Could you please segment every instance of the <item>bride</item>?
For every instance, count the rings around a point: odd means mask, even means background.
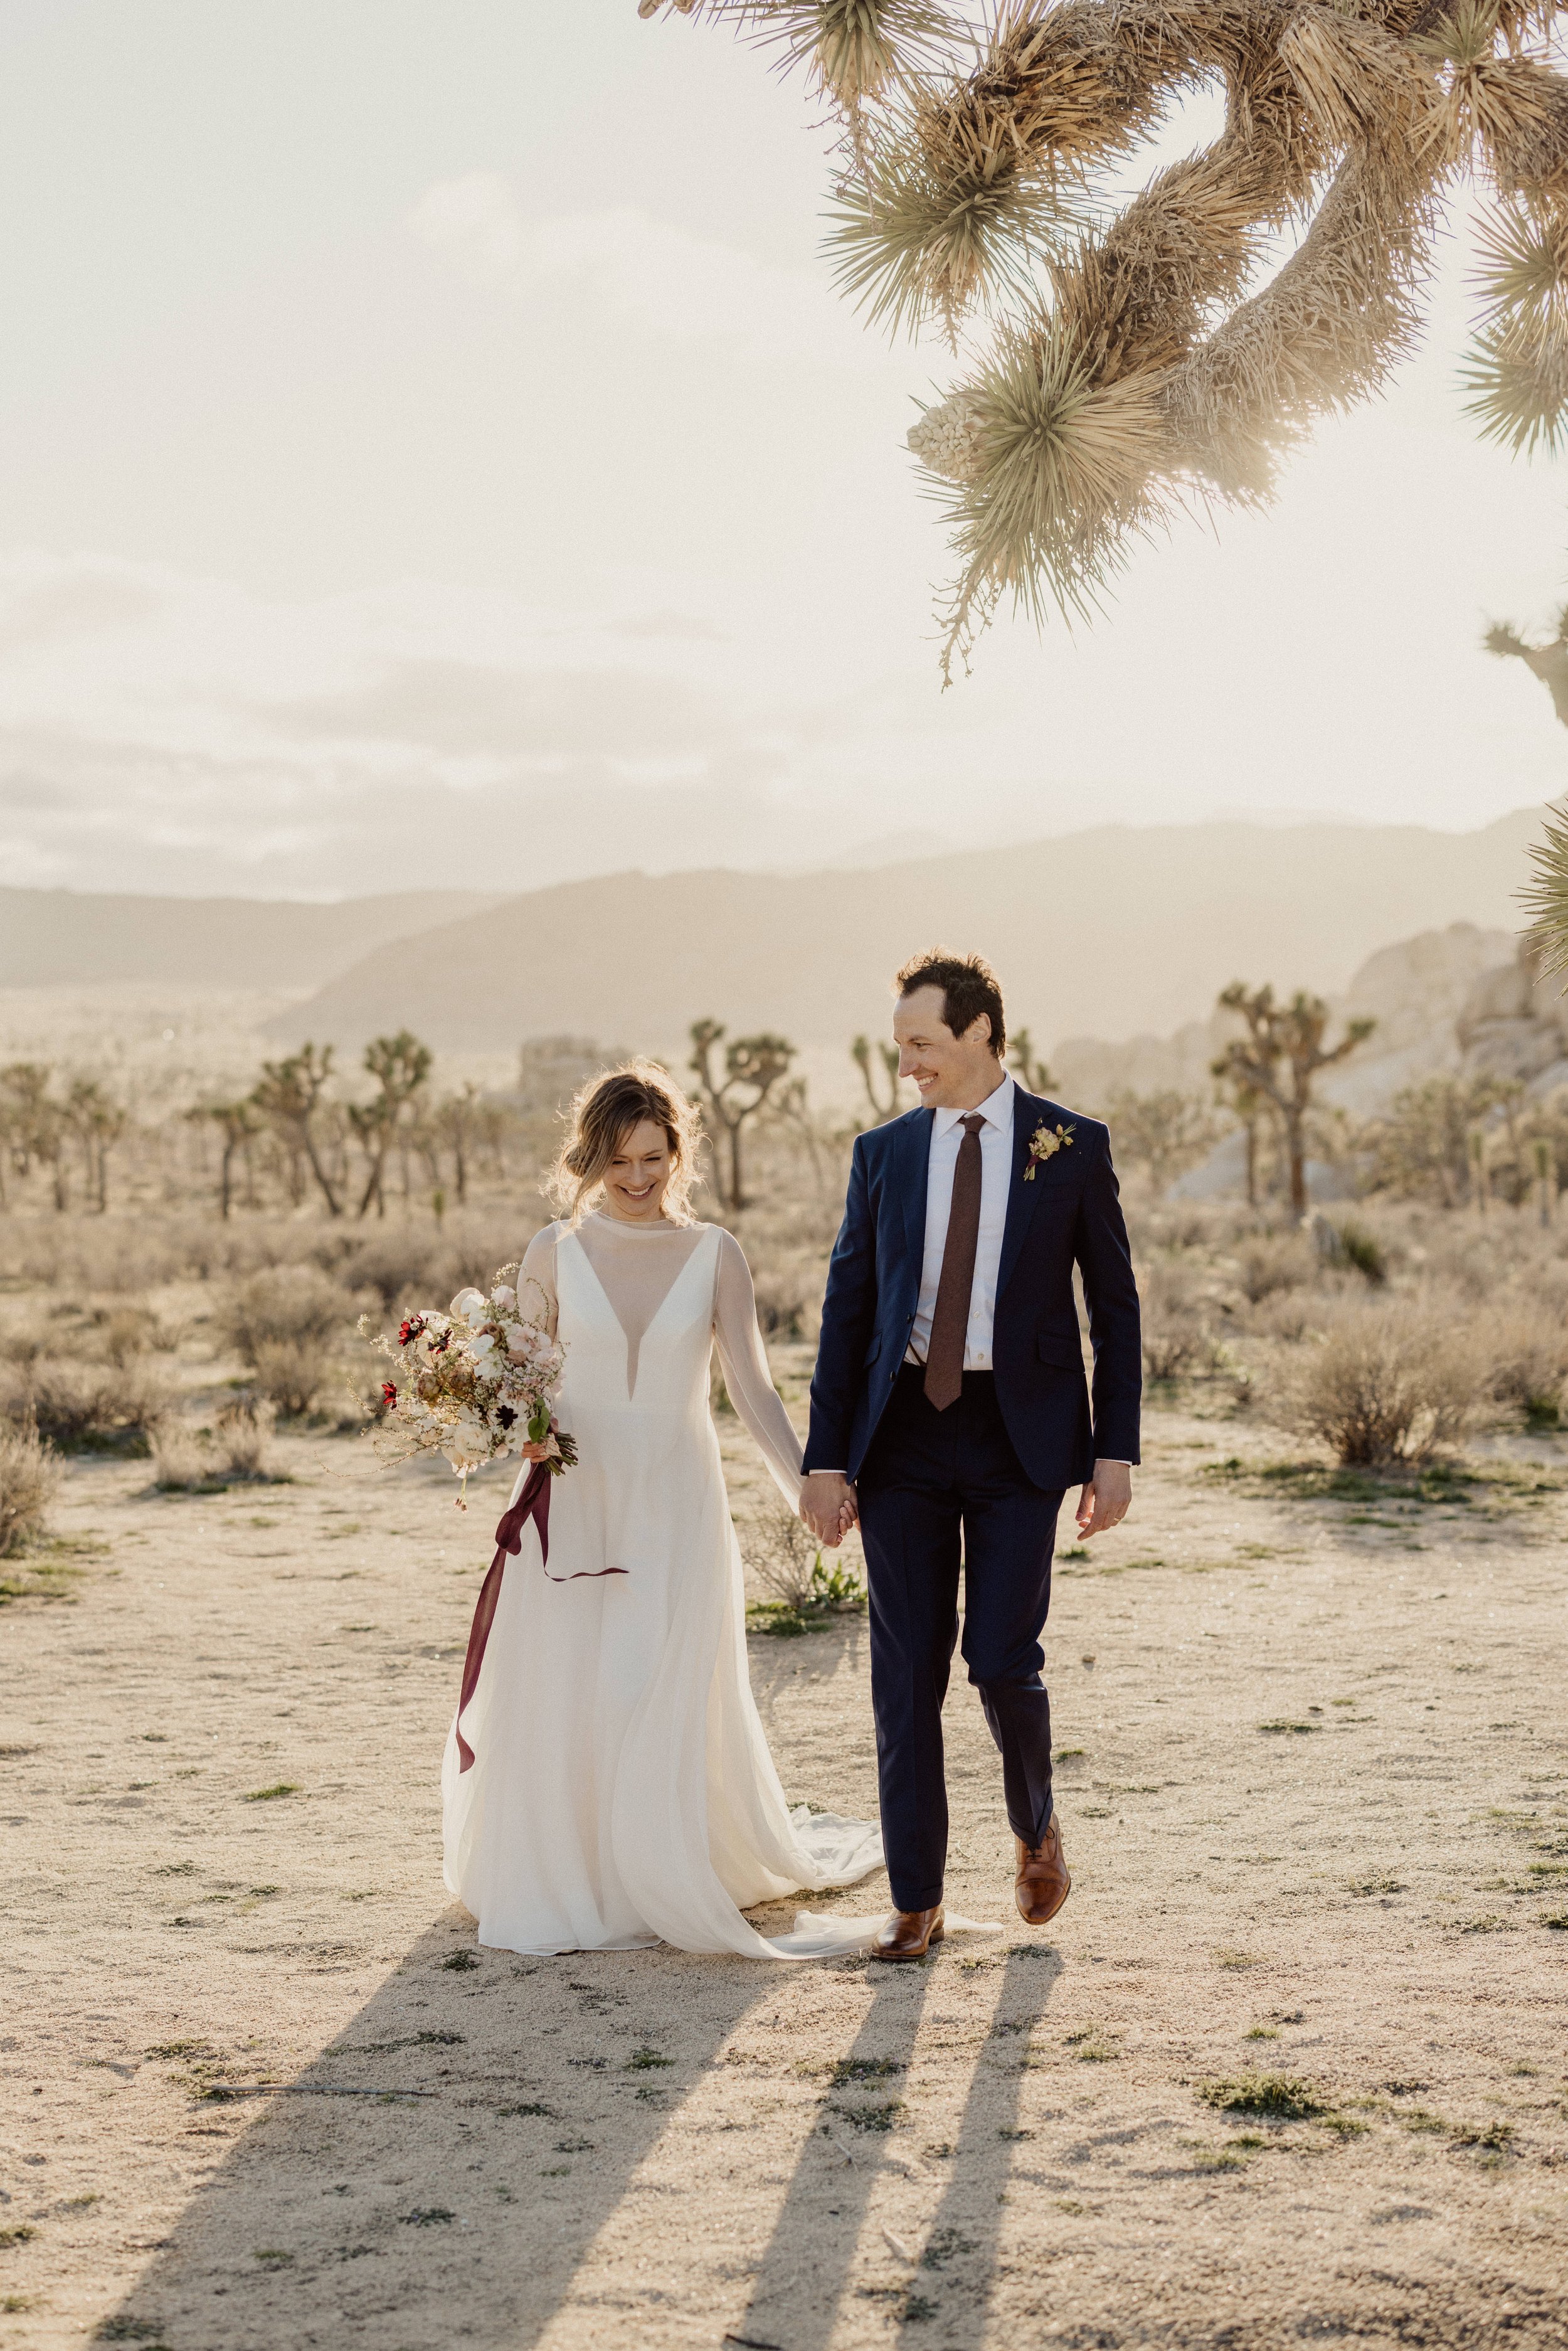
[[[709,1359],[716,1342],[728,1393],[792,1510],[799,1501],[800,1446],[768,1372],[746,1256],[727,1230],[695,1220],[688,1204],[699,1125],[694,1109],[662,1069],[638,1062],[591,1082],[579,1094],[551,1187],[565,1215],[534,1238],[518,1277],[519,1307],[537,1311],[541,1295],[567,1354],[556,1414],[578,1446],[579,1465],[551,1485],[547,1568],[534,1521],[524,1523],[521,1554],[507,1566],[477,1685],[460,1721],[474,1765],[465,1770],[455,1720],[444,1761],[445,1884],[477,1918],[480,1944],[535,1954],[667,1943],[684,1949],[803,1959],[864,1945],[878,1920],[799,1914],[794,1933],[768,1940],[741,1913],[798,1889],[847,1886],[881,1865],[880,1834],[873,1825],[787,1806],[747,1682],[743,1576],[709,1405]]]

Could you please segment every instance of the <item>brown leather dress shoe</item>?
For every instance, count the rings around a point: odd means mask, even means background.
[[[912,1912],[894,1911],[873,1938],[872,1955],[878,1958],[894,1960],[917,1959],[925,1956],[931,1945],[944,1938],[944,1910],[941,1906]]]
[[[1017,1868],[1015,1893],[1017,1907],[1026,1923],[1040,1927],[1051,1920],[1065,1902],[1071,1888],[1071,1879],[1064,1859],[1058,1819],[1053,1813],[1041,1844],[1032,1848],[1015,1836]]]

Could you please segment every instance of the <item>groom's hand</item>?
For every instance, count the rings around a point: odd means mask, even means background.
[[[816,1471],[804,1476],[801,1486],[799,1514],[816,1538],[827,1547],[835,1548],[841,1543],[848,1524],[853,1524],[854,1510],[852,1492],[843,1473],[836,1471]]]
[[[1076,1513],[1079,1534],[1083,1540],[1113,1528],[1124,1518],[1132,1500],[1132,1478],[1130,1466],[1123,1462],[1096,1460],[1092,1479],[1082,1488]]]

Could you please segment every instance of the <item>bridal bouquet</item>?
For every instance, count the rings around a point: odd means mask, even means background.
[[[385,1413],[376,1433],[384,1458],[405,1459],[424,1452],[442,1452],[464,1483],[457,1507],[465,1508],[465,1484],[470,1472],[531,1442],[547,1447],[543,1466],[553,1478],[575,1464],[578,1455],[571,1437],[559,1427],[550,1407],[564,1368],[565,1350],[541,1324],[523,1315],[516,1290],[503,1278],[516,1268],[503,1268],[488,1294],[474,1287],[460,1290],[445,1312],[422,1309],[403,1320],[395,1338],[375,1333],[371,1343],[396,1366],[400,1376],[381,1384]],[[370,1338],[369,1318],[361,1318],[360,1329]]]

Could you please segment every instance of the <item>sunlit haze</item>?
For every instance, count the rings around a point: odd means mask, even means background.
[[[932,606],[946,569],[941,526],[903,443],[916,401],[951,380],[942,346],[892,347],[837,299],[819,249],[830,141],[802,91],[721,30],[672,17],[641,24],[631,2],[332,0],[48,6],[11,7],[0,33],[0,282],[5,319],[0,550],[0,857],[7,882],[96,889],[329,895],[435,884],[507,889],[624,865],[817,864],[1080,829],[1291,811],[1470,829],[1563,789],[1565,742],[1541,686],[1479,649],[1487,619],[1542,620],[1565,584],[1563,468],[1479,447],[1460,413],[1466,246],[1454,236],[1427,344],[1384,402],[1332,426],[1290,466],[1271,513],[1196,518],[1138,554],[1092,628],[1002,620],[979,647],[973,675],[942,693]],[[1197,99],[1159,143],[1171,155],[1212,134],[1213,107]]]

